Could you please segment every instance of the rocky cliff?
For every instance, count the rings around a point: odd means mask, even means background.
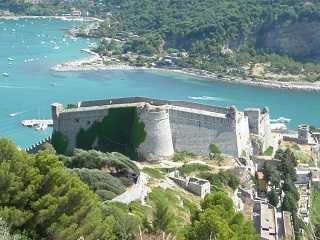
[[[259,34],[258,47],[260,48],[267,49],[273,52],[281,54],[286,54],[297,59],[306,60],[304,59],[315,60],[320,60],[320,21],[313,21],[311,22],[293,22],[279,25],[275,25],[262,33]]]

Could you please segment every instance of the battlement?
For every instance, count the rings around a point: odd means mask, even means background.
[[[213,106],[201,104],[190,102],[180,101],[176,101],[162,100],[143,97],[129,97],[125,98],[118,98],[102,100],[85,101],[77,103],[77,104],[70,108],[65,108],[61,109],[59,104],[55,103],[51,106],[56,106],[58,111],[68,112],[81,111],[93,109],[114,108],[119,107],[138,106],[148,104],[155,106],[167,106],[165,105],[180,107],[216,113],[227,114],[230,109],[225,107]]]
[[[240,111],[234,106],[226,107],[212,106],[190,102],[162,100],[142,97],[130,97],[128,98],[120,98],[80,102],[76,104],[65,108],[60,104],[56,103],[52,105],[52,116],[54,123],[54,130],[62,133],[67,139],[69,144],[68,149],[70,151],[79,146],[77,139],[80,130],[83,131],[90,128],[94,123],[100,123],[109,116],[111,111],[127,111],[127,109],[136,109],[138,119],[143,123],[146,133],[146,137],[142,143],[138,147],[137,152],[140,158],[150,160],[158,160],[163,158],[167,158],[173,155],[175,151],[187,151],[202,155],[208,154],[210,144],[215,144],[219,146],[223,153],[236,157],[239,157],[244,154],[248,157],[252,153],[250,136],[250,124],[251,114],[246,114]],[[123,121],[119,120],[114,123],[117,128],[122,127],[118,125]],[[95,142],[99,142],[98,136]]]

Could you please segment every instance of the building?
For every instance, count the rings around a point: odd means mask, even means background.
[[[298,208],[298,214],[305,224],[309,224],[310,218],[311,198],[311,183],[312,175],[310,170],[309,169],[297,168],[296,171],[297,180],[295,182],[295,186],[297,187],[299,195]]]
[[[302,124],[303,125],[299,125],[298,130],[298,143],[301,144],[309,144],[309,140],[311,136],[310,131],[310,129],[308,125]]]
[[[255,134],[260,135],[262,143],[267,146],[272,138],[268,120],[268,112],[258,116],[239,111],[234,106],[228,107],[220,107],[180,101],[169,101],[138,97],[125,98],[80,102],[70,108],[65,108],[63,105],[56,103],[52,105],[52,117],[55,132],[59,132],[65,137],[68,144],[68,151],[72,151],[75,147],[82,147],[78,140],[79,132],[84,132],[105,120],[115,112],[123,112],[132,110],[136,111],[138,122],[143,124],[145,138],[137,145],[135,150],[140,159],[149,161],[165,159],[172,156],[175,151],[186,151],[201,155],[207,155],[209,152],[209,144],[216,144],[223,153],[237,158],[242,157],[247,157],[252,155],[252,148],[250,135],[252,131]],[[93,139],[90,147],[99,149],[99,144],[102,140],[112,142],[120,146],[130,145],[129,142],[116,140],[109,136],[104,136],[100,135]],[[124,117],[119,117],[119,121],[112,123],[113,132],[118,131],[119,135],[123,128],[128,128],[133,123],[129,119],[125,121]],[[125,136],[129,139],[133,136]]]
[[[81,11],[79,10],[73,9],[71,12],[71,16],[76,17],[81,17],[82,15]]]
[[[180,177],[179,175],[179,171],[175,171],[169,174],[169,178],[175,182],[175,183],[183,188],[188,191],[203,198],[208,194],[209,194],[211,190],[211,186],[209,181],[207,180],[194,177]]]
[[[274,207],[267,203],[262,201],[256,201],[254,205],[254,207],[253,220],[257,231],[260,235],[261,240],[276,240],[278,239],[277,235],[278,235],[277,225],[276,210]]]

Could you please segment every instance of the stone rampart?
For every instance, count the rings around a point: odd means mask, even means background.
[[[123,104],[144,103],[148,103],[155,106],[170,105],[178,106],[183,107],[214,112],[225,114],[228,112],[228,108],[223,107],[206,105],[197,103],[180,101],[174,101],[154,99],[145,97],[128,97],[126,98],[119,98],[103,100],[84,101],[79,104],[80,107],[92,107],[101,106],[112,105]]]
[[[203,115],[187,111],[183,111],[180,109],[170,109],[170,123],[172,132],[173,144],[176,151],[186,151],[201,155],[207,155],[209,152],[209,145],[213,143],[217,144],[223,153],[234,156],[238,156],[235,120],[227,117],[223,117]]]
[[[173,155],[175,151],[186,151],[201,155],[207,155],[209,151],[209,145],[214,144],[218,145],[222,152],[237,158],[252,155],[252,150],[249,125],[251,121],[249,116],[239,111],[234,107],[227,108],[210,106],[194,103],[190,103],[179,101],[169,101],[138,97],[114,99],[81,102],[73,109],[64,109],[62,105],[58,104],[52,104],[52,116],[54,124],[54,130],[61,132],[68,139],[68,151],[73,150],[76,146],[76,139],[80,129],[87,129],[95,122],[101,122],[108,114],[110,108],[117,108],[136,107],[139,119],[144,124],[146,135],[144,142],[140,144],[137,150],[139,156],[144,159],[149,160],[158,160],[163,158],[167,158]],[[264,132],[264,136],[268,136],[268,115],[262,119],[260,115],[260,125],[264,125],[258,129],[261,134]]]
[[[248,117],[249,129],[250,134],[257,135],[256,140],[257,138],[261,139],[261,144],[262,142],[261,149],[259,150],[254,151],[256,152],[264,152],[267,148],[271,146],[274,147],[273,139],[271,131],[270,123],[269,110],[266,106],[261,112],[261,110],[257,108],[253,108],[245,109],[244,114]]]

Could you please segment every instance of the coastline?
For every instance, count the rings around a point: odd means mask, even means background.
[[[98,71],[119,70],[123,70],[136,71],[140,70],[145,71],[154,71],[169,72],[187,75],[192,76],[198,78],[209,80],[220,81],[232,84],[239,84],[263,88],[280,89],[300,91],[315,92],[320,92],[320,84],[304,82],[283,82],[267,80],[248,79],[246,80],[240,79],[239,77],[231,76],[227,75],[221,76],[221,73],[214,73],[203,70],[196,69],[190,68],[170,68],[148,67],[139,67],[133,66],[123,63],[119,63],[107,65],[103,63],[103,59],[96,53],[88,49],[81,49],[91,55],[90,57],[80,60],[68,62],[54,66],[51,70],[58,72],[68,72],[91,71]]]
[[[24,15],[20,16],[16,16],[12,15],[14,16],[0,16],[0,20],[11,20],[28,19],[55,19],[67,21],[95,21],[102,22],[103,20],[93,17],[84,17],[66,16],[30,16]]]

